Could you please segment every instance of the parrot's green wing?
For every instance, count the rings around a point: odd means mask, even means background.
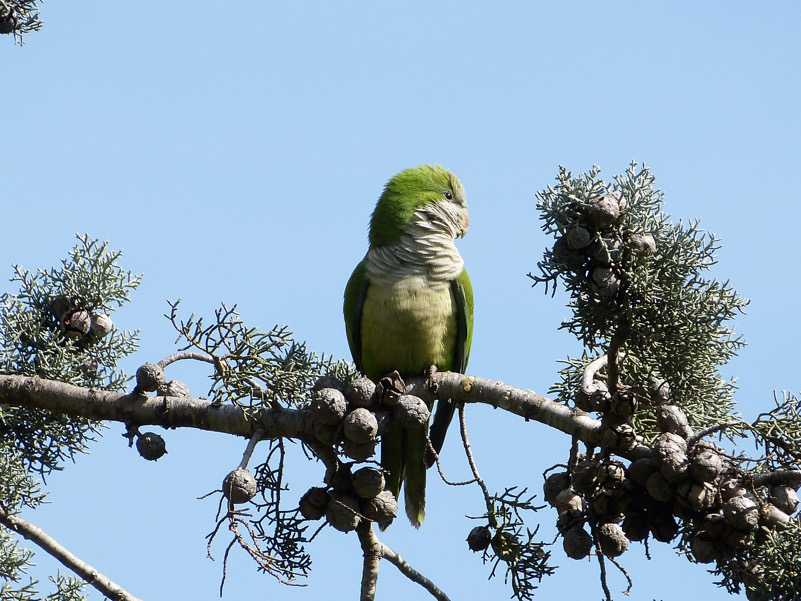
[[[452,292],[456,302],[457,334],[454,357],[450,370],[461,373],[465,373],[469,357],[472,339],[474,315],[473,292],[472,285],[466,270],[462,270],[460,274],[451,284]],[[451,400],[440,400],[437,406],[433,422],[430,429],[429,438],[436,453],[439,454],[442,448],[447,430],[454,414],[455,406]],[[426,459],[426,467],[431,467],[435,461],[434,455],[427,454]]]
[[[357,266],[353,272],[346,286],[344,300],[344,315],[349,346],[355,364],[359,372],[363,370],[361,333],[362,313],[368,285],[367,274],[367,262],[365,258]]]

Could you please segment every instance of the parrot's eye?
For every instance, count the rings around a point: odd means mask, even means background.
[[[453,198],[453,197],[452,193],[448,192],[447,191],[444,195],[447,200],[452,200]]]

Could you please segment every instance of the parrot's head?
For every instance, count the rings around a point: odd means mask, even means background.
[[[396,175],[387,183],[372,215],[370,224],[369,239],[371,247],[393,246],[399,243],[403,235],[414,225],[437,234],[448,234],[453,238],[464,236],[469,226],[469,219],[464,187],[454,174],[441,166],[424,165],[402,171]]]

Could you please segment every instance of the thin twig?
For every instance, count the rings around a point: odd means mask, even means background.
[[[215,360],[213,356],[208,354],[194,351],[190,351],[181,351],[168,356],[159,361],[157,365],[164,368],[171,364],[180,360],[195,360],[204,362],[214,364]]]
[[[491,526],[497,527],[495,515],[495,511],[492,499],[486,486],[478,471],[471,449],[467,435],[466,427],[465,410],[464,405],[459,405],[458,410],[459,414],[460,432],[467,458],[472,472],[477,483],[480,487],[484,496],[487,508],[489,521]]]
[[[141,601],[104,575],[95,568],[72,553],[39,527],[16,515],[10,513],[0,506],[0,522],[23,537],[33,542],[107,597],[116,601]]]
[[[426,440],[427,446],[427,452],[431,453],[435,459],[435,461],[439,475],[443,482],[451,486],[464,486],[475,483],[476,479],[474,478],[470,480],[455,482],[450,481],[444,474],[441,463],[439,454],[434,449],[430,441],[427,436]]]
[[[256,446],[264,437],[264,431],[262,428],[258,428],[250,439],[239,465],[240,470],[246,468],[254,451]]]

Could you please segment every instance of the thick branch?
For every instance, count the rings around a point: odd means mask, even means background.
[[[108,598],[117,601],[142,601],[129,593],[93,567],[76,556],[37,526],[11,513],[0,507],[0,522],[15,532],[34,543],[51,555]]]
[[[450,372],[437,372],[432,377],[439,398],[449,398],[457,402],[474,403],[484,403],[510,412],[523,417],[526,421],[533,420],[546,424],[592,445],[600,446],[602,431],[601,422],[586,415],[579,415],[566,406],[539,395],[530,390],[518,389],[498,381]]]
[[[251,438],[258,429],[263,429],[265,438],[285,437],[314,440],[312,415],[309,410],[257,408],[242,409],[228,404],[217,405],[206,399],[179,397],[149,396],[94,390],[59,382],[32,377],[0,375],[0,403],[12,406],[22,406],[48,410],[98,420],[107,420],[140,425],[158,425],[166,428],[187,427],[242,436]]]

